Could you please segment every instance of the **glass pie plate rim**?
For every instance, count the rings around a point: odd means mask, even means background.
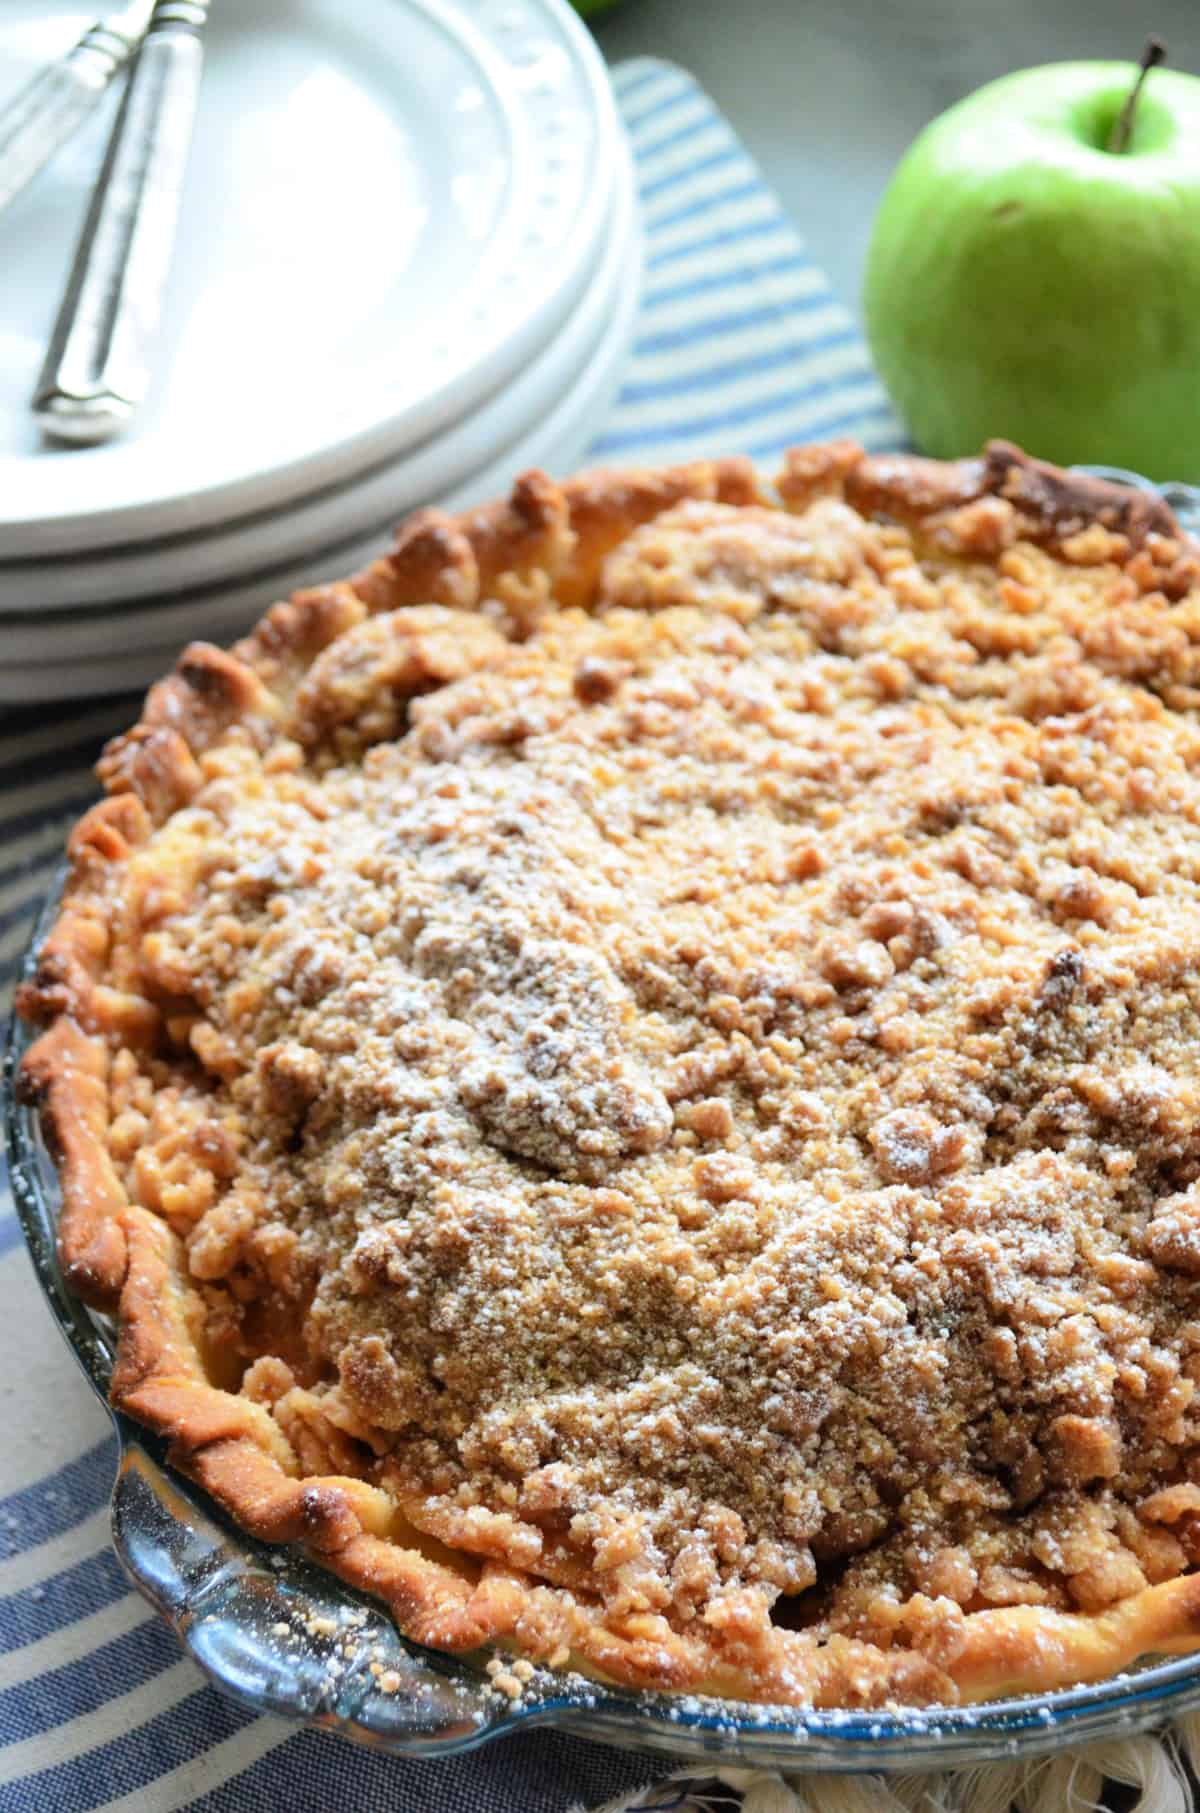
[[[382,1606],[298,1554],[256,1541],[223,1516],[201,1489],[165,1465],[163,1442],[106,1405],[113,1339],[110,1323],[86,1309],[66,1288],[56,1252],[57,1178],[34,1110],[16,1099],[15,1073],[32,1035],[14,1016],[8,1033],[0,1089],[14,1200],[32,1262],[54,1320],[117,1428],[119,1459],[111,1506],[112,1542],[126,1572],[214,1685],[249,1709],[336,1731],[355,1741],[414,1757],[452,1756],[519,1731],[550,1727],[596,1741],[691,1761],[707,1758],[799,1772],[908,1770],[1032,1756],[1060,1746],[1131,1734],[1200,1705],[1200,1653],[1154,1663],[1084,1686],[970,1706],[876,1711],[805,1710],[664,1693],[641,1693],[539,1668],[516,1702],[499,1692],[483,1669],[486,1656],[449,1657],[403,1639]],[[1200,533],[1200,492],[1182,485],[1158,486],[1117,468],[1084,468],[1163,495],[1186,526]],[[27,973],[58,908],[60,871],[36,925],[26,962]]]

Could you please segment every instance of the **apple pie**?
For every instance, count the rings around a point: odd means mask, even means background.
[[[744,460],[518,481],[509,501],[457,517],[421,512],[368,571],[282,602],[232,651],[194,643],[98,766],[108,796],[74,830],[63,909],[19,1002],[40,1032],[23,1066],[62,1176],[61,1256],[72,1288],[121,1322],[112,1401],[168,1440],[173,1459],[256,1537],[295,1544],[386,1605],[410,1639],[446,1650],[498,1652],[509,1692],[540,1662],[622,1684],[803,1706],[945,1705],[1073,1684],[1200,1641],[1200,554],[1157,499],[1050,468],[999,442],[978,459],[944,464],[838,444],[794,450],[770,487]]]

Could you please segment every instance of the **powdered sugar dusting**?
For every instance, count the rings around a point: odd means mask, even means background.
[[[1200,729],[1175,705],[1200,676],[1200,617],[1103,564],[1072,571],[1030,547],[974,569],[826,500],[801,517],[690,504],[635,533],[610,557],[598,610],[550,617],[521,645],[488,631],[401,712],[390,644],[374,624],[321,670],[353,674],[356,719],[380,739],[358,748],[315,669],[298,719],[265,760],[246,744],[222,750],[196,803],[155,835],[142,872],[170,861],[179,895],[135,894],[123,929],[144,992],[163,1004],[169,1044],[147,1070],[118,1059],[113,1148],[133,1191],[186,1240],[200,1314],[309,1471],[360,1474],[385,1488],[428,1537],[573,1594],[623,1640],[669,1659],[680,1633],[761,1668],[765,1695],[802,1698],[836,1656],[840,1692],[872,1699],[871,1655],[912,1652],[911,1698],[950,1697],[971,1614],[1015,1604],[1096,1611],[1192,1566],[1200,1517],[1145,1514],[1144,1500],[1189,1472],[1200,1349],[1200,908]],[[550,1611],[530,1615],[529,1646],[561,1640]],[[494,1684],[515,1700],[525,1677],[506,1662]]]

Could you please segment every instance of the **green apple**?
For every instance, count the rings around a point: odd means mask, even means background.
[[[1108,149],[1140,72],[1131,64],[1083,62],[1040,67],[994,81],[946,112],[922,132],[904,157],[880,205],[868,258],[864,305],[870,345],[879,372],[920,448],[942,458],[974,452],[990,437],[1007,438],[1056,463],[1100,463],[1133,468],[1153,478],[1200,482],[1200,77],[1152,68],[1136,101],[1125,149]]]

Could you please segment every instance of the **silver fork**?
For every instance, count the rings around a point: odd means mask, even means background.
[[[210,0],[158,0],[133,66],[77,249],[31,406],[46,435],[71,442],[97,443],[122,433],[131,422],[151,383],[151,360],[174,241],[179,202],[191,139],[203,62],[201,36]]]

